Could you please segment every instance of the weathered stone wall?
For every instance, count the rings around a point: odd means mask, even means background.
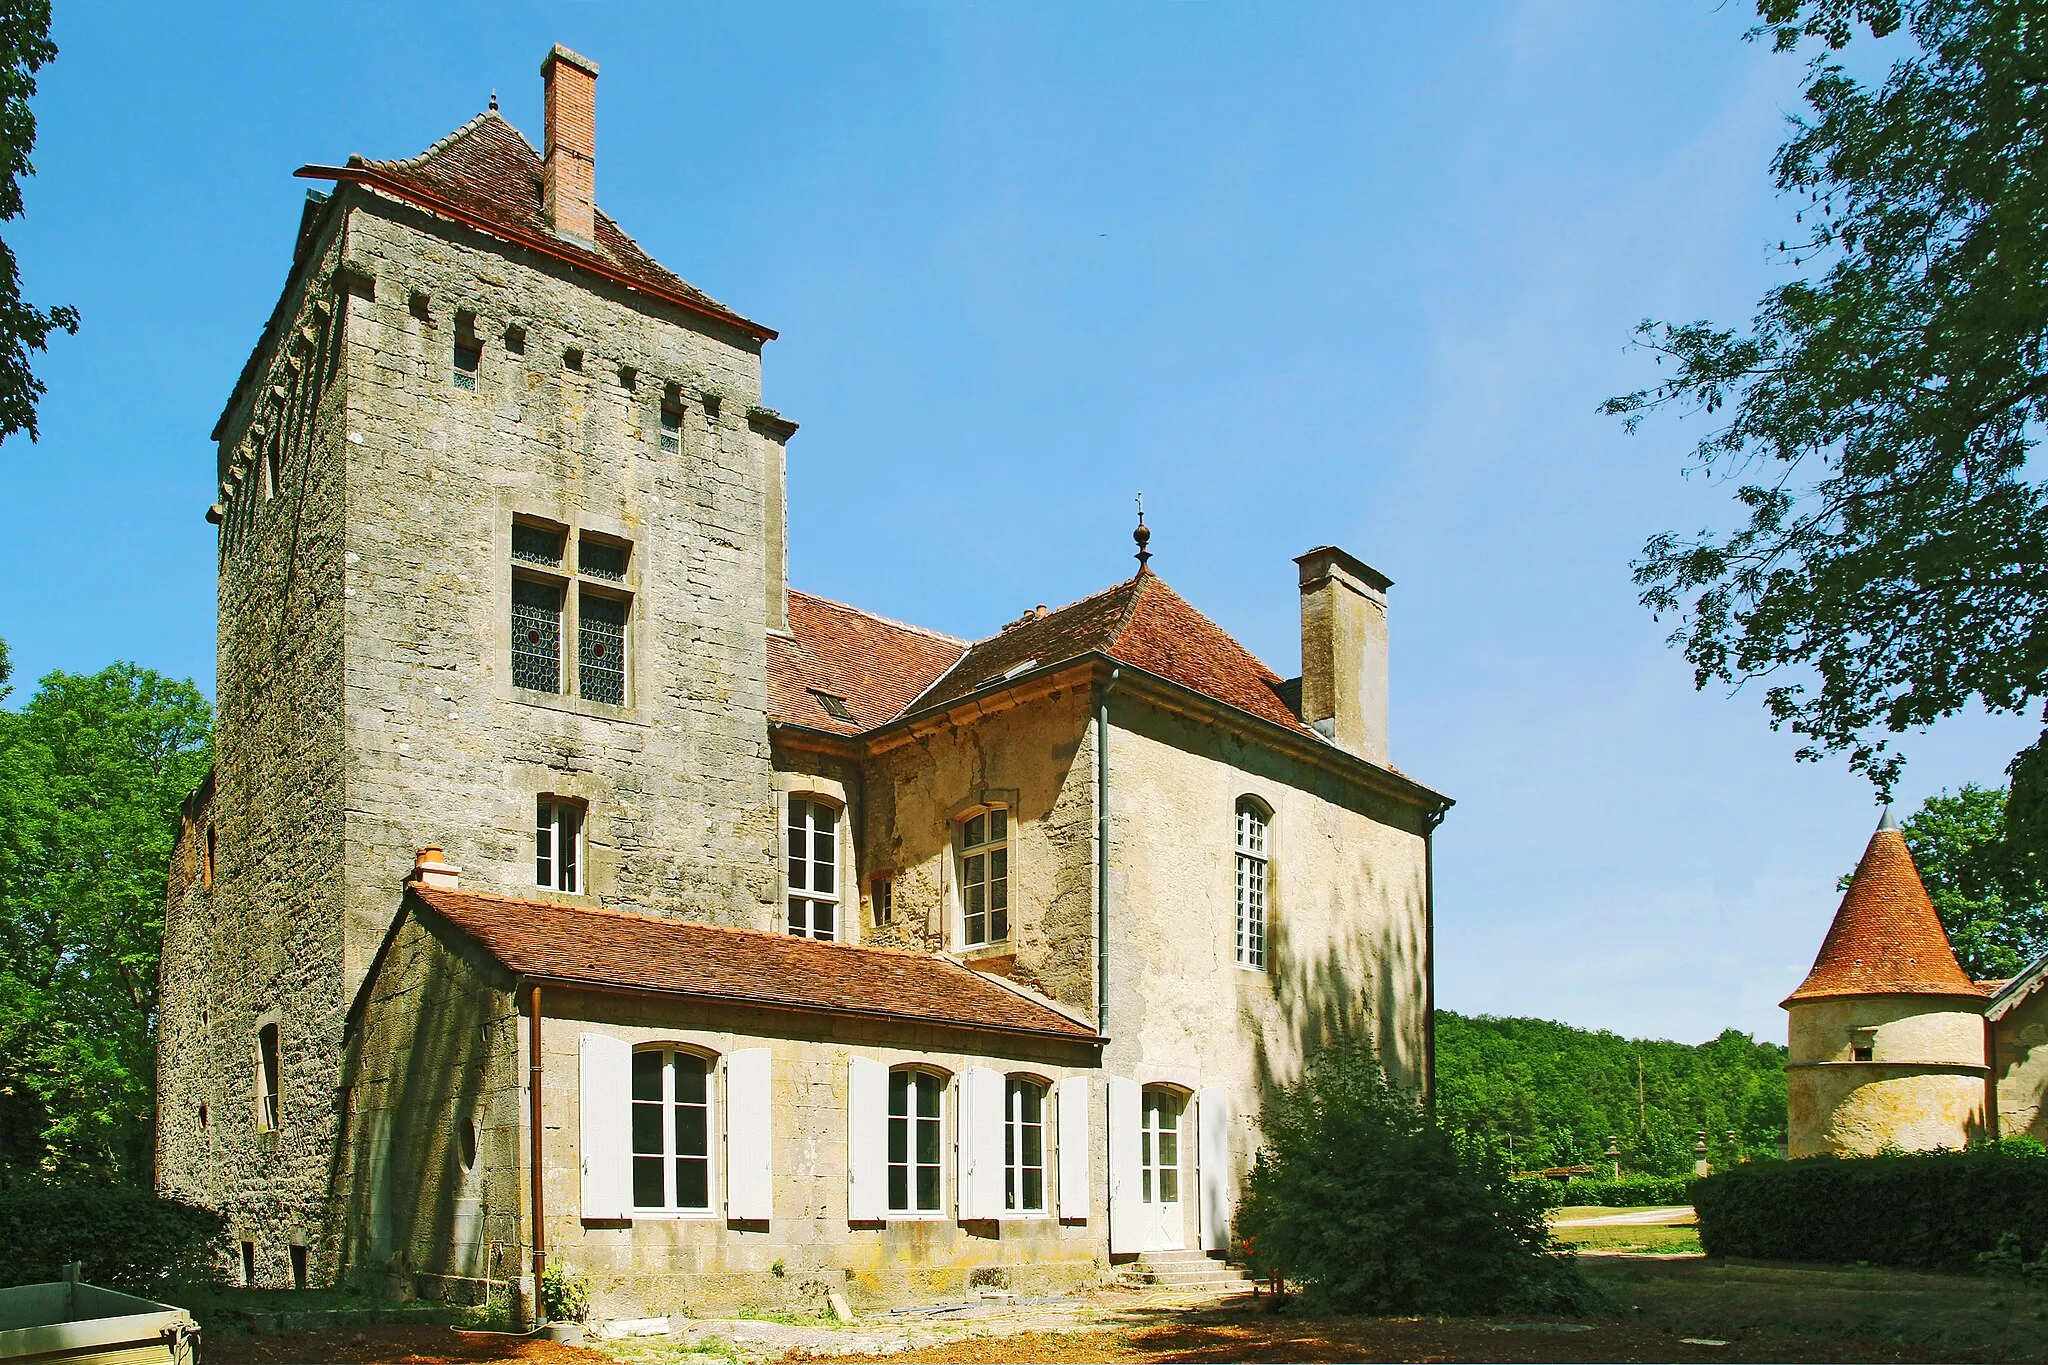
[[[1113,698],[1109,750],[1111,831],[1109,1071],[1148,1083],[1229,1087],[1236,1117],[1231,1136],[1234,1170],[1245,1171],[1257,1146],[1257,1114],[1274,1086],[1296,1077],[1306,1052],[1320,1041],[1345,1036],[1372,1037],[1396,1083],[1418,1088],[1425,1075],[1428,912],[1421,813],[1224,730],[1133,699]],[[1235,810],[1246,794],[1270,807],[1267,968],[1260,972],[1235,965]]]
[[[1943,997],[1891,995],[1832,998],[1794,1004],[1789,1010],[1788,1151],[1793,1158],[1820,1154],[1871,1155],[1891,1146],[1910,1151],[1962,1146],[1985,1132],[1987,1100],[1983,1017],[1973,1002]],[[1862,1036],[1870,1038],[1871,1061],[1855,1062],[1852,1051]]]
[[[469,886],[531,894],[535,797],[544,792],[588,801],[585,903],[621,904],[730,924],[768,927],[777,901],[766,723],[765,439],[747,421],[759,397],[759,346],[672,308],[386,201],[351,200],[348,259],[376,282],[374,296],[351,298],[348,539],[348,979],[355,983],[396,907],[399,886],[420,844],[441,843]],[[625,585],[634,594],[624,706],[514,688],[510,674],[511,528],[515,514],[590,531],[632,543]],[[452,383],[452,349],[461,321],[483,344],[475,389]],[[680,397],[686,416],[680,455],[659,451],[659,414],[665,391]],[[575,669],[575,641],[564,638],[564,675]]]
[[[343,327],[327,286],[338,248],[333,214],[313,213],[283,297],[223,427],[218,471],[224,486],[219,558],[216,774],[213,798],[181,843],[180,865],[192,865],[212,833],[215,869],[211,893],[171,886],[173,921],[163,961],[161,1184],[227,1213],[230,1238],[254,1243],[257,1282],[290,1283],[292,1246],[306,1246],[315,1279],[332,1265],[325,1219],[343,1009],[341,946],[343,787]],[[257,1029],[272,1020],[280,1027],[280,1128],[261,1132],[256,1121]]]
[[[588,1276],[602,1316],[721,1312],[805,1299],[820,1284],[867,1306],[961,1297],[978,1270],[1027,1294],[1063,1292],[1105,1273],[1104,1091],[1098,1083],[1090,1096],[1091,1215],[1086,1222],[1064,1222],[1050,1215],[962,1224],[950,1216],[892,1220],[881,1226],[849,1224],[847,1194],[849,1057],[858,1054],[888,1065],[916,1063],[957,1075],[972,1065],[1051,1082],[1089,1071],[1091,1048],[910,1023],[761,1011],[707,1002],[644,1000],[556,991],[543,993],[543,1122],[547,1138],[545,1199],[550,1260]],[[718,1057],[743,1047],[772,1048],[774,1217],[765,1225],[727,1222],[721,1215],[640,1217],[630,1222],[585,1223],[580,1215],[580,1035],[597,1030],[641,1045],[667,1041]],[[957,1104],[946,1098],[946,1208],[953,1208]],[[1064,1143],[1048,1103],[1050,1142]]]
[[[2014,1006],[1993,1025],[1992,1040],[1999,1131],[2001,1136],[2029,1136],[2048,1142],[2048,1076],[2048,994],[2037,990]]]
[[[525,1092],[519,1066],[520,1017],[503,971],[466,955],[409,916],[400,924],[360,1005],[344,1068],[351,1113],[337,1168],[343,1273],[368,1289],[441,1290],[443,1296],[474,1300],[476,1287],[523,1273]]]

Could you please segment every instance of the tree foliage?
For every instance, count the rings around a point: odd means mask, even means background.
[[[1786,1049],[1731,1030],[1702,1045],[1629,1039],[1544,1020],[1461,1015],[1443,1010],[1436,1014],[1436,1100],[1439,1117],[1447,1126],[1498,1147],[1523,1171],[1577,1165],[1606,1166],[1609,1139],[1617,1139],[1623,1171],[1673,1176],[1691,1171],[1699,1130],[1707,1130],[1711,1158],[1718,1164],[1747,1155],[1772,1155],[1786,1133]]]
[[[1802,759],[1840,752],[1888,793],[1903,763],[1890,738],[1977,703],[1993,711],[2021,711],[2048,694],[2048,488],[2028,459],[2048,410],[2048,0],[1759,0],[1763,28],[1786,51],[1816,39],[1799,116],[1771,166],[1779,189],[1796,200],[1795,240],[1780,244],[1800,276],[1767,292],[1747,328],[1644,322],[1638,336],[1668,368],[1665,382],[1606,402],[1632,429],[1648,413],[1674,407],[1712,416],[1691,457],[1698,471],[1736,485],[1739,529],[1653,536],[1634,570],[1647,607],[1671,615],[1698,686],[1762,680],[1770,721],[1803,736]],[[1858,33],[1896,36],[1907,50],[1875,83],[1857,80],[1834,55]]]
[[[57,55],[50,37],[51,0],[0,0],[0,221],[12,221],[24,211],[20,179],[33,173],[32,157],[37,127],[29,101],[36,91],[36,72]],[[37,439],[37,402],[45,388],[32,372],[31,355],[44,350],[51,331],[77,332],[77,310],[65,305],[42,310],[24,301],[20,295],[18,266],[12,247],[0,239],[0,441],[20,430]]]
[[[166,875],[180,801],[200,782],[211,760],[210,707],[193,686],[123,662],[90,676],[52,672],[20,712],[0,712],[0,1185],[49,1176],[148,1181],[151,1166],[157,985]]]
[[[1541,1190],[1513,1180],[1482,1144],[1461,1140],[1425,1114],[1415,1098],[1390,1086],[1369,1043],[1332,1044],[1309,1059],[1299,1080],[1268,1099],[1261,1116],[1264,1144],[1246,1181],[1235,1230],[1261,1272],[1281,1274],[1302,1286],[1311,1307],[1326,1312],[1459,1314],[1570,1308],[1580,1292],[1575,1270],[1552,1255]]]
[[[1966,783],[1954,796],[1941,791],[1899,824],[1930,897],[1963,969],[1978,980],[2012,977],[2048,948],[2048,856],[2007,837],[2007,792]],[[1851,874],[1844,874],[1841,883],[1845,890]]]

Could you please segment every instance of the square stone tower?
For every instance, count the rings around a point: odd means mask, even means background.
[[[767,928],[778,899],[766,713],[766,637],[783,622],[783,445],[795,427],[760,405],[760,349],[775,333],[718,304],[653,261],[595,205],[595,64],[559,46],[545,60],[547,132],[538,152],[491,107],[414,159],[301,169],[338,187],[308,196],[286,285],[219,423],[218,728],[215,782],[189,805],[166,919],[161,1063],[160,1184],[225,1210],[256,1283],[320,1282],[332,1274],[331,1192],[337,1141],[354,1103],[338,1071],[351,997],[384,941],[419,846],[441,845],[467,886]]]

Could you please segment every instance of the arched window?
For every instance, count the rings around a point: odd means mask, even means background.
[[[1017,1213],[1041,1213],[1045,1211],[1045,1110],[1046,1088],[1042,1082],[1028,1076],[1011,1076],[1006,1082],[1004,1136],[1005,1211]]]
[[[1010,938],[1010,812],[1003,806],[992,806],[967,816],[957,824],[960,898],[962,913],[962,945],[969,948],[1005,942]]]
[[[944,1097],[947,1083],[939,1074],[916,1068],[896,1068],[889,1075],[887,1151],[888,1212],[912,1214],[938,1213],[943,1209]]]
[[[633,1052],[632,1061],[632,1172],[634,1208],[655,1211],[708,1212],[711,1208],[711,1061],[697,1053],[653,1046]]]
[[[1263,970],[1266,964],[1266,922],[1269,870],[1268,835],[1270,811],[1253,797],[1243,797],[1237,802],[1235,825],[1235,908],[1234,961],[1246,969]]]
[[[837,938],[839,891],[838,826],[839,814],[837,808],[813,797],[790,796],[786,831],[788,911],[787,932],[795,936],[831,940]]]

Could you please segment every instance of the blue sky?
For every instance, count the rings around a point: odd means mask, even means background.
[[[598,201],[657,257],[714,296],[783,332],[765,355],[766,401],[803,425],[791,448],[791,573],[797,586],[966,636],[984,635],[1032,604],[1066,602],[1128,574],[1133,494],[1145,492],[1158,572],[1284,674],[1299,668],[1293,554],[1336,542],[1393,576],[1393,761],[1460,801],[1438,836],[1440,1002],[1697,1042],[1729,1025],[1782,1040],[1781,998],[1803,975],[1877,812],[1844,765],[1798,766],[1752,695],[1699,694],[1629,585],[1628,562],[1649,533],[1725,520],[1725,493],[1679,477],[1690,428],[1662,421],[1631,439],[1595,408],[1652,372],[1627,341],[1640,317],[1741,319],[1772,280],[1789,210],[1770,194],[1765,167],[1797,98],[1798,63],[1739,40],[1751,11],[1738,0],[1531,0],[1458,6],[1178,4],[410,4],[162,6],[60,3],[26,220],[9,226],[33,300],[78,305],[85,324],[44,359],[43,441],[0,448],[12,524],[0,548],[0,627],[24,682],[125,657],[212,686],[211,426],[281,284],[304,189],[298,164],[415,153],[499,96],[507,118],[539,142],[541,56],[559,40],[599,61]],[[1914,741],[1902,802],[1969,780],[1992,782],[2035,730],[2021,719],[1963,716]]]

